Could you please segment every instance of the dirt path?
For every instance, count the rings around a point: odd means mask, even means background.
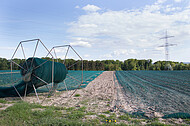
[[[66,107],[75,107],[86,106],[89,111],[96,112],[101,112],[109,110],[114,107],[115,93],[115,89],[113,79],[113,71],[105,71],[94,80],[88,84],[86,88],[82,89],[78,89],[75,94],[75,95],[71,97],[69,96],[73,93],[73,89],[72,91],[68,91],[56,92],[55,95],[49,98],[45,98],[47,99],[41,104],[44,105],[50,105]],[[32,102],[37,101],[35,97],[29,97],[28,96],[27,101]],[[44,96],[39,96],[40,100],[41,102]],[[79,96],[75,96],[76,94]]]

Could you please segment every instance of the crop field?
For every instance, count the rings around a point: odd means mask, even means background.
[[[13,70],[12,72],[12,76],[10,72],[12,71],[10,70],[0,70],[0,86],[11,86],[13,82],[14,83],[21,81],[21,75],[19,70]]]
[[[61,91],[62,90],[66,90],[65,83],[66,85],[68,90],[76,89],[81,83],[82,75],[82,71],[73,71],[71,70],[67,72],[69,76],[67,76],[64,82],[59,83],[57,90]],[[10,70],[0,70],[0,86],[13,86],[11,85],[19,83],[22,79],[21,80],[21,75],[19,70],[14,70],[11,76]],[[83,82],[81,86],[81,88],[83,88],[87,86],[88,84],[89,83],[102,73],[104,71],[83,71]],[[48,89],[44,86],[43,86],[39,88],[38,87],[38,91],[42,92],[44,91],[48,91]],[[51,84],[50,84],[47,86],[51,86]]]
[[[178,112],[185,113],[190,113],[190,71],[186,70],[188,71],[116,71],[116,76],[118,80],[118,81],[123,87],[125,94],[129,95],[130,96],[135,100],[143,104],[148,107],[152,107],[155,111],[165,114],[180,113]]]
[[[66,81],[64,81],[60,83],[59,84],[57,88],[58,91],[61,91],[66,90],[65,83],[66,85],[68,90],[72,90],[77,88],[81,83],[82,75],[82,71],[76,71],[70,70],[69,72],[68,70],[68,74],[65,80]],[[80,87],[80,88],[84,88],[85,87],[92,81],[102,73],[104,71],[83,71],[83,82],[81,86]],[[42,92],[43,91],[48,91],[46,87],[44,86],[43,86],[39,88],[38,91]],[[48,85],[51,86],[51,85],[52,84]]]

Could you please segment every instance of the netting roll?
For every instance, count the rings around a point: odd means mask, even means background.
[[[25,69],[21,69],[22,81],[19,83],[11,87],[0,87],[0,97],[17,97],[19,96],[18,93],[22,96],[24,96],[26,89],[26,94],[28,94],[34,91],[33,85],[34,85],[36,89],[38,89],[37,88],[52,82],[52,79],[54,83],[59,83],[63,81],[65,79],[68,72],[64,64],[58,63],[59,62],[54,62],[38,58],[30,58],[26,60],[26,62],[21,66]],[[53,80],[52,77],[52,70],[54,70],[53,73]],[[52,63],[54,63],[54,64],[52,67]]]

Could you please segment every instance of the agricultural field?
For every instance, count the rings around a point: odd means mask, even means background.
[[[149,111],[149,109],[162,113],[165,115],[175,113],[190,113],[190,71],[186,70],[188,71],[116,71],[116,76],[118,80],[119,84],[121,84],[126,95],[130,96],[132,99],[132,101],[139,101],[133,103],[142,111]],[[144,106],[145,107],[141,108],[143,104]]]
[[[72,90],[78,88],[78,87],[81,83],[82,75],[82,71],[78,71],[70,70],[69,69],[68,74],[65,80],[62,82],[58,84],[57,90],[60,91],[66,90],[66,87],[67,87],[68,90]],[[83,82],[81,86],[79,87],[81,88],[85,88],[88,84],[89,83],[92,81],[102,73],[104,71],[83,71]],[[38,91],[43,92],[43,91],[47,91],[49,90],[45,87],[47,86],[43,86],[39,88]],[[52,86],[50,85],[52,84],[48,85],[48,86]],[[65,85],[66,83],[66,86]]]
[[[11,86],[12,84],[13,83],[21,81],[21,75],[19,70],[13,70],[12,72],[12,76],[11,74],[11,70],[0,70],[0,86]]]
[[[69,70],[68,73],[69,76],[67,76],[64,82],[59,83],[57,90],[62,91],[62,90],[66,90],[65,83],[66,85],[68,90],[72,90],[77,88],[81,83],[82,77],[82,71],[79,71]],[[13,72],[11,76],[10,70],[0,70],[0,86],[4,87],[9,86],[13,86],[11,85],[19,83],[22,80],[21,75],[19,70],[15,70],[11,72]],[[81,88],[83,88],[85,87],[98,76],[104,71],[83,71],[83,82],[81,86]],[[49,90],[45,87],[47,86],[41,86],[43,87],[39,87],[38,91],[40,92],[47,91]],[[51,84],[47,85],[50,86],[51,86]]]

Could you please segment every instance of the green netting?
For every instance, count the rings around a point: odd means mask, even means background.
[[[18,94],[15,89],[16,88],[20,95],[23,96],[25,93],[26,86],[27,86],[27,90],[26,94],[28,94],[34,91],[33,85],[37,88],[47,84],[42,81],[44,81],[48,83],[50,83],[52,82],[52,68],[55,70],[54,71],[53,82],[56,83],[62,82],[66,77],[67,72],[68,73],[64,64],[59,63],[46,60],[38,58],[30,58],[21,66],[25,69],[23,69],[22,68],[20,72],[23,78],[20,83],[10,87],[0,87],[0,97],[17,97],[18,95]],[[54,67],[53,67],[52,66],[52,63],[54,63]],[[37,78],[38,77],[40,78]],[[40,80],[41,79],[43,80]]]
[[[144,111],[148,111],[150,110],[146,108],[154,108],[154,111],[163,113],[167,117],[190,117],[185,113],[190,113],[190,71],[188,70],[186,71],[116,71],[116,76],[118,80],[118,82],[122,85],[123,89],[128,97],[129,95],[132,100],[132,101],[136,101],[138,102],[134,102],[135,106],[142,110],[141,106],[139,105],[143,104],[145,106],[146,106]]]
[[[12,78],[11,75],[11,70],[0,70],[0,86],[4,87],[3,86],[9,87],[7,86],[12,85],[12,82],[17,82],[22,80],[21,77],[20,70],[12,70]]]
[[[165,118],[179,118],[186,119],[190,119],[190,114],[188,113],[172,113],[174,114],[165,115],[161,118],[167,119]]]
[[[82,82],[78,82],[81,81],[82,75],[82,71],[78,71],[70,70],[68,71],[68,75],[69,75],[75,78],[75,79],[73,79],[68,76],[67,76],[65,80],[64,79],[65,83],[64,85],[64,82],[60,82],[57,88],[58,91],[62,91],[66,90],[65,84],[66,84],[68,90],[73,90],[77,88],[78,88],[78,87],[81,83]],[[101,74],[102,74],[103,71],[83,71],[83,82],[81,86],[80,87],[80,88],[84,88],[92,81]],[[37,91],[38,92],[48,92],[48,89],[44,86],[40,87]],[[51,87],[51,83],[50,85],[47,86],[50,87]],[[78,81],[74,80],[76,79],[80,81]]]

